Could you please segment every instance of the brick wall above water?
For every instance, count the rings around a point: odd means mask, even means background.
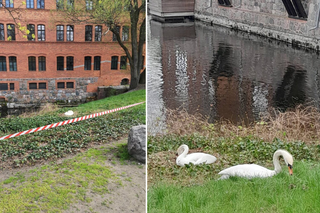
[[[217,0],[213,0],[209,1],[205,0],[197,0],[195,7],[195,18],[208,22],[228,27],[262,35],[306,47],[319,50],[320,42],[320,30],[318,27],[320,6],[320,2],[316,0],[301,0],[302,6],[306,14],[307,18],[296,16],[289,16],[289,15],[282,0],[235,0],[231,1],[232,8],[219,5]]]

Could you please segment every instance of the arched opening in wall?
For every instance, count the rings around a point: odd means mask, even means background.
[[[218,0],[219,5],[223,6],[232,7],[231,2],[228,0]]]
[[[125,78],[123,80],[122,78],[121,85],[129,85],[129,79]]]
[[[307,17],[308,18],[304,8],[301,2],[301,0],[282,0],[283,3],[285,7],[290,18],[296,18],[300,19],[307,20]]]

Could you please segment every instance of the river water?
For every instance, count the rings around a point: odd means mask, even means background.
[[[147,66],[148,130],[150,134],[160,133],[165,129],[166,109],[186,109],[190,114],[199,113],[209,117],[210,122],[220,119],[228,120],[234,123],[248,124],[259,119],[261,115],[267,114],[271,107],[283,111],[301,104],[312,104],[319,108],[320,82],[319,70],[320,66],[319,54],[295,48],[289,44],[218,26],[214,26],[198,21],[186,23],[162,23],[149,19],[147,30]]]

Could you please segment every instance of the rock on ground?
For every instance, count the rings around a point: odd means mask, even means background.
[[[136,126],[132,127],[129,133],[128,142],[128,151],[131,156],[132,156],[137,160],[143,163],[147,162],[146,161],[146,125],[138,125],[140,126]]]

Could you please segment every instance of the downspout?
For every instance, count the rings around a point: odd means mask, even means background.
[[[320,6],[319,4],[318,11],[316,19],[316,23],[315,27],[309,29],[309,31],[316,29],[319,27],[319,18],[320,10]]]

